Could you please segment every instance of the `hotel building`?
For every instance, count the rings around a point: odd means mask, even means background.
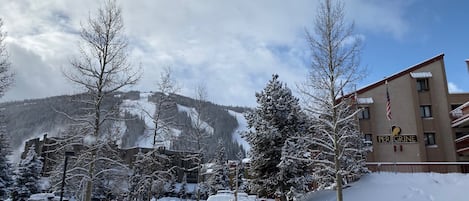
[[[399,164],[394,167],[396,171],[432,171],[443,172],[466,171],[464,167],[456,164],[450,165],[443,165],[436,162],[446,162],[469,161],[469,148],[462,150],[463,146],[469,147],[469,114],[460,116],[466,116],[465,123],[457,124],[449,113],[456,109],[469,112],[469,93],[449,94],[448,89],[444,63],[444,55],[441,54],[370,85],[356,91],[358,107],[362,109],[359,115],[360,129],[365,137],[366,144],[371,148],[367,158],[370,170],[376,170],[385,167],[380,164]],[[387,110],[388,99],[390,104],[391,119],[387,115]],[[388,171],[393,170],[388,167]]]

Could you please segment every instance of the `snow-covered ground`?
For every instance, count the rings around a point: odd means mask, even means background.
[[[153,134],[154,130],[151,129],[155,127],[154,126],[153,120],[148,114],[155,115],[156,107],[155,103],[148,101],[148,97],[152,95],[152,93],[144,92],[140,92],[140,100],[124,100],[121,106],[122,109],[132,114],[140,117],[144,119],[145,125],[145,129],[143,135],[139,137],[135,145],[136,147],[149,148],[153,148]],[[157,139],[160,143],[160,145],[164,146],[169,149],[171,144],[171,139],[161,139]],[[172,136],[178,136],[182,131],[172,128],[171,131]],[[119,125],[121,130],[125,132],[125,123],[121,122]]]
[[[460,201],[469,200],[469,195],[467,191],[469,184],[469,174],[452,173],[448,174],[430,173],[372,173],[363,177],[344,190],[344,201],[431,201]],[[335,191],[327,190],[306,195],[306,201],[336,201]]]
[[[177,104],[178,113],[179,112],[184,112],[189,116],[187,117],[191,118],[192,126],[195,126],[199,124],[200,128],[202,128],[206,130],[209,134],[213,134],[214,133],[214,129],[208,123],[203,121],[198,118],[198,113],[196,109],[194,108],[181,105]]]
[[[238,127],[234,132],[232,135],[233,139],[234,140],[238,142],[238,144],[242,145],[243,149],[244,148],[248,153],[250,149],[250,146],[247,141],[243,138],[241,137],[241,133],[248,130],[248,125],[243,113],[239,113],[231,110],[228,110],[229,114],[235,117],[238,123]]]

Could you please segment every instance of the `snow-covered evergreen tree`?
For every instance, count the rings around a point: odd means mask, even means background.
[[[236,167],[237,168],[236,173],[237,175],[234,182],[233,183],[232,189],[236,190],[239,192],[246,192],[247,188],[247,184],[244,182],[245,176],[245,169],[243,161],[244,157],[244,155],[242,151],[239,151],[236,156],[238,161],[236,162],[238,163]]]
[[[27,154],[25,158],[21,160],[18,166],[17,175],[15,182],[15,187],[14,189],[17,193],[19,198],[28,199],[31,194],[40,193],[39,185],[39,181],[41,177],[42,167],[42,162],[40,158],[37,154],[35,150],[35,146],[33,144],[29,149]]]
[[[284,180],[290,188],[290,197],[292,192],[299,193],[304,193],[308,191],[310,185],[313,181],[313,164],[311,161],[312,156],[310,150],[312,144],[308,140],[309,136],[304,137],[298,136],[300,137],[294,137],[287,139],[287,140],[282,148],[282,154],[281,161],[279,165],[280,171],[279,176]]]
[[[5,130],[2,125],[2,127],[0,127],[0,177],[0,200],[2,199],[6,199],[9,193],[14,181],[12,175],[13,175],[12,166],[7,157],[10,153],[10,148],[8,145],[8,140],[5,131]]]
[[[222,140],[220,139],[218,142],[216,155],[212,169],[212,172],[207,181],[207,183],[210,187],[210,195],[215,194],[219,190],[225,190],[229,189],[229,183],[228,168],[226,164],[227,159],[226,158],[225,148]]]
[[[251,169],[253,176],[251,187],[260,196],[266,196],[270,197],[279,196],[285,199],[284,193],[291,189],[287,182],[290,178],[280,176],[281,172],[279,165],[281,161],[282,152],[282,148],[288,139],[295,136],[300,136],[306,133],[306,119],[301,110],[298,99],[293,96],[291,90],[278,80],[278,75],[274,75],[262,92],[256,94],[258,106],[252,112],[247,114],[246,117],[250,130],[242,135],[251,146]]]

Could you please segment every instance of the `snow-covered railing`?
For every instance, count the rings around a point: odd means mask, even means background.
[[[369,169],[374,172],[414,172],[412,173],[419,172],[438,172],[442,173],[455,172],[464,172],[469,171],[469,162],[367,162],[366,164]]]
[[[367,165],[395,165],[393,164],[402,165],[469,165],[469,162],[366,162]]]

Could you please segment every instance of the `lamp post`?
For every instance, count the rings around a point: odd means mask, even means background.
[[[60,201],[63,201],[63,197],[65,182],[66,174],[68,159],[69,156],[73,156],[76,154],[72,151],[66,151],[65,153],[65,157],[63,173],[62,180],[61,190],[60,197]]]

